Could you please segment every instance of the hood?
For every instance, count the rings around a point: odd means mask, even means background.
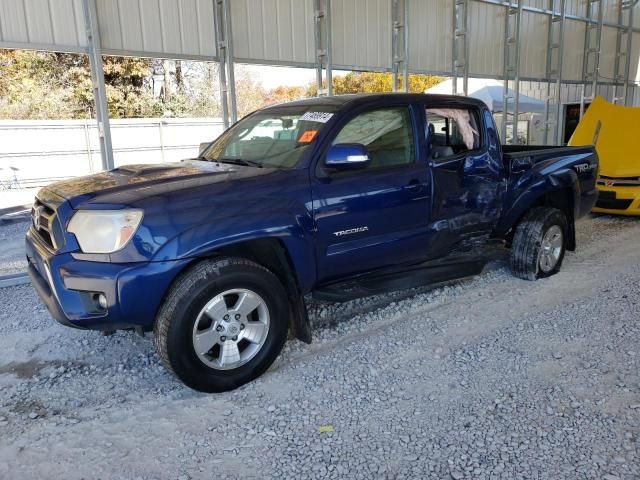
[[[159,164],[143,164],[123,166],[112,170],[92,175],[56,182],[46,187],[48,191],[69,201],[73,208],[85,203],[94,203],[117,205],[130,204],[141,199],[165,193],[217,183],[258,176],[273,172],[274,169],[249,167],[196,160],[187,160],[182,162]]]
[[[595,145],[599,160],[599,174],[608,177],[640,177],[640,159],[637,153],[640,148],[640,135],[638,135],[638,126],[640,122],[640,107],[628,107],[607,102],[604,98],[598,96],[592,102],[580,121],[569,142],[570,146]]]
[[[640,177],[640,166],[637,162],[629,161],[626,162],[624,161],[601,162],[600,164],[599,175],[608,177],[619,178]]]

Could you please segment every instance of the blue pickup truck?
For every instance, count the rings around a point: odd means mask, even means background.
[[[289,335],[310,343],[311,332],[305,304],[306,297],[337,301],[479,274],[497,248],[510,248],[514,275],[532,281],[558,272],[566,250],[576,249],[574,220],[590,211],[596,199],[597,155],[592,147],[534,147],[501,145],[491,113],[482,102],[463,97],[414,94],[340,96],[303,100],[262,109],[240,120],[194,158],[173,164],[133,165],[50,185],[38,192],[26,241],[29,270],[33,285],[55,319],[68,326],[109,332],[119,329],[154,332],[154,342],[163,364],[188,386],[208,393],[233,389],[261,375],[276,358]]]

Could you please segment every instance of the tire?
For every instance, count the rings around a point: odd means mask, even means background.
[[[513,239],[511,253],[511,264],[513,272],[517,277],[528,280],[534,280],[551,276],[559,271],[565,254],[568,229],[566,215],[559,209],[547,207],[536,207],[527,213],[518,225]],[[558,233],[562,234],[560,238],[556,237]]]
[[[229,257],[203,261],[188,270],[178,278],[170,290],[156,318],[154,329],[154,343],[162,363],[186,385],[196,390],[209,393],[232,390],[256,378],[266,371],[278,356],[287,338],[288,322],[287,296],[283,286],[275,275],[260,265],[242,258]],[[205,352],[210,341],[214,345]],[[254,304],[259,305],[251,310]]]

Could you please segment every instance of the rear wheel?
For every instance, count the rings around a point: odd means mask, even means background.
[[[164,365],[190,387],[205,392],[219,392],[233,389],[252,380],[263,373],[273,362],[281,350],[287,336],[288,319],[287,314],[286,294],[278,279],[269,271],[256,263],[240,258],[224,258],[202,262],[185,273],[172,288],[157,317],[154,332],[155,346]]]
[[[516,276],[529,280],[533,280],[550,276],[558,272],[564,258],[567,233],[567,220],[565,214],[559,209],[547,207],[536,207],[526,214],[516,229],[512,244],[511,259],[512,270]]]

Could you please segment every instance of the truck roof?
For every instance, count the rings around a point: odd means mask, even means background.
[[[363,94],[351,94],[339,95],[328,97],[316,97],[289,102],[268,107],[266,109],[279,107],[284,105],[299,106],[333,106],[341,108],[348,105],[353,106],[371,102],[383,102],[386,100],[401,98],[408,102],[423,101],[432,101],[452,107],[456,106],[461,107],[467,106],[486,107],[485,103],[475,98],[458,95],[426,94],[422,93],[367,93]]]

